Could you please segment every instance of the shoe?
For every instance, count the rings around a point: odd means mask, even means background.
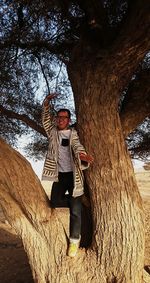
[[[80,241],[76,243],[72,242],[70,242],[68,250],[68,256],[71,257],[75,257],[77,254],[80,242]]]

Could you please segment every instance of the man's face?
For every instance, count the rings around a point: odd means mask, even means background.
[[[68,115],[67,111],[63,111],[59,112],[56,118],[57,126],[58,129],[61,130],[66,130],[68,128],[70,121],[69,115]]]

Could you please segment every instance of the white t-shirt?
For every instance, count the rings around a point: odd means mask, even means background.
[[[69,172],[73,171],[73,166],[71,160],[70,142],[71,130],[69,129],[65,130],[62,130],[58,131],[59,141],[58,161],[58,171],[61,172]]]

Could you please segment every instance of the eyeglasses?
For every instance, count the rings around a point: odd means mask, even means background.
[[[68,119],[70,118],[67,116],[59,116],[55,117],[59,120],[63,120]]]

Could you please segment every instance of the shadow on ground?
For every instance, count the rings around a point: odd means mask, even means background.
[[[1,226],[4,226],[4,228],[0,227],[0,282],[5,283],[32,283],[34,282],[32,276],[32,275],[28,261],[26,254],[23,248],[21,240],[15,235],[4,229],[5,228],[5,224],[1,224]]]

